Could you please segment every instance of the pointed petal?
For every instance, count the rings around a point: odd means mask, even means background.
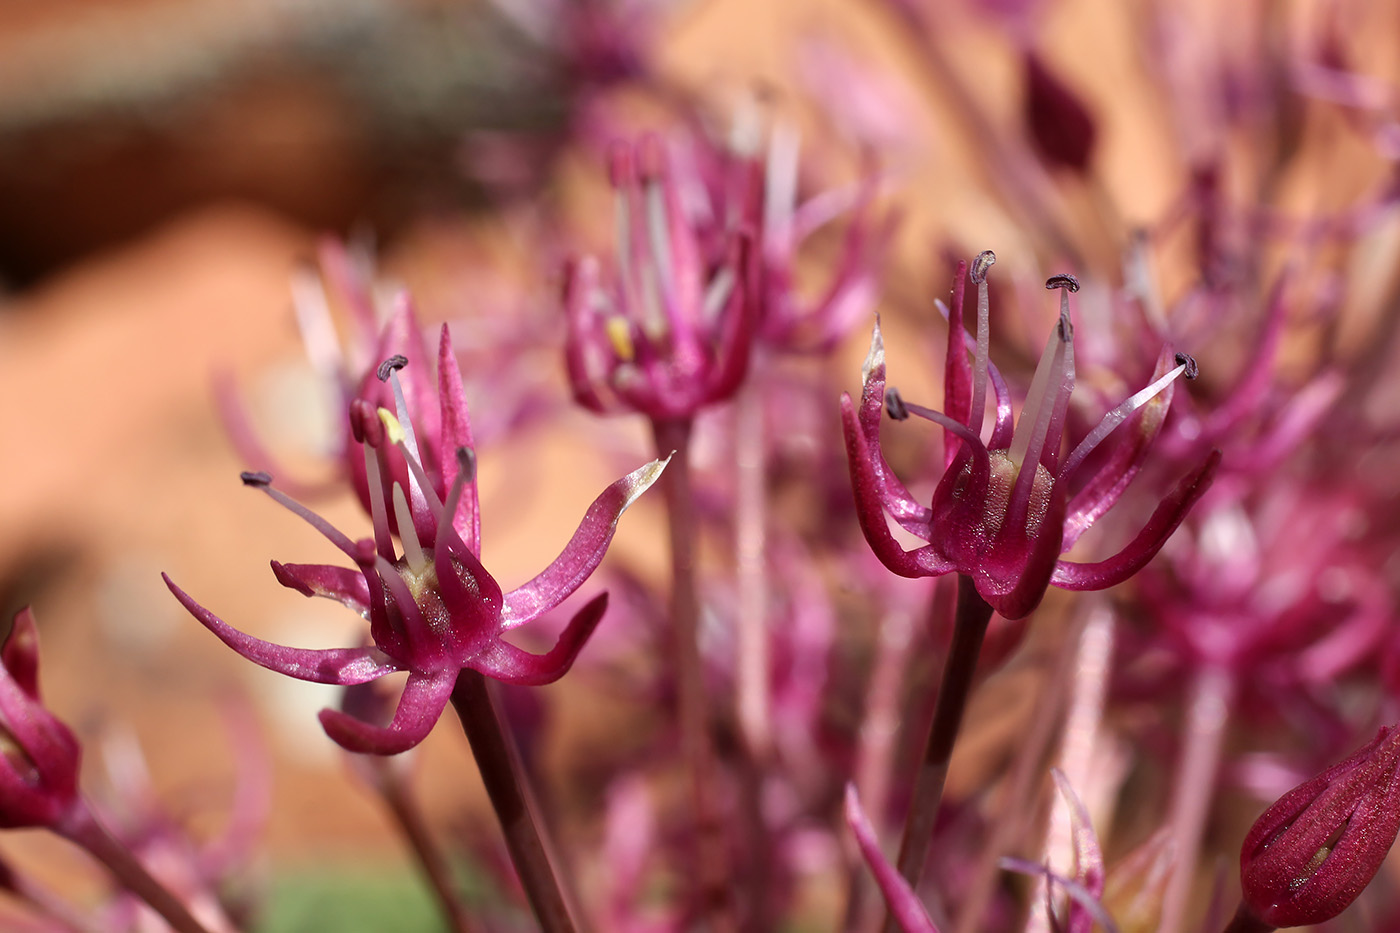
[[[568,672],[586,642],[601,619],[607,606],[608,596],[606,591],[587,603],[570,621],[553,649],[543,655],[534,655],[499,639],[495,640],[490,648],[479,657],[467,661],[466,665],[488,676],[506,683],[528,686],[540,686],[552,683]]]
[[[370,610],[370,596],[369,587],[362,572],[332,565],[286,564],[272,560],[271,567],[278,582],[309,597],[319,596],[337,601],[367,618]]]
[[[877,479],[877,486],[882,504],[902,527],[914,534],[927,539],[929,522],[933,512],[920,504],[885,462],[880,444],[880,425],[884,416],[886,371],[884,349],[880,321],[877,314],[872,334],[871,345],[862,369],[862,392],[858,419],[870,468]]]
[[[1059,565],[1060,544],[1065,502],[1058,493],[1052,491],[1049,506],[1033,536],[1023,531],[1013,539],[1009,533],[995,544],[985,563],[971,572],[979,594],[1004,618],[1012,621],[1024,618],[1039,605]],[[996,566],[995,557],[999,552],[1009,556],[1008,566]]]
[[[554,562],[532,580],[506,594],[502,616],[503,628],[509,630],[526,623],[558,605],[581,585],[600,563],[614,535],[620,515],[659,478],[669,462],[669,458],[651,462],[610,485],[590,506],[576,532]]]
[[[456,452],[462,448],[474,451],[475,447],[460,369],[452,345],[448,325],[444,323],[440,338],[438,363],[442,434],[439,453],[440,469],[444,491],[450,489],[460,469]],[[474,555],[480,556],[480,514],[477,482],[473,478],[465,484],[451,521],[458,534]]]
[[[706,402],[720,401],[731,397],[747,375],[757,323],[757,310],[760,303],[757,282],[758,266],[754,258],[755,250],[752,233],[741,230],[735,238],[728,267],[732,269],[736,279],[720,316],[720,330],[718,334],[718,351],[713,381],[706,394]]]
[[[988,376],[995,396],[996,412],[994,428],[987,449],[1005,449],[1009,447],[1014,427],[1013,414],[1009,390],[1004,378],[995,364],[987,360]],[[971,334],[964,331],[962,339],[967,353],[975,355],[977,348],[976,338]],[[950,310],[939,302],[938,310],[945,315],[945,319],[950,319]],[[953,355],[951,346],[949,356]]]
[[[337,710],[325,709],[320,711],[319,718],[328,736],[345,749],[362,754],[391,755],[405,752],[419,744],[428,734],[441,716],[451,694],[458,672],[455,668],[427,672],[415,671],[409,675],[393,719],[388,727],[379,727],[364,722]]]
[[[38,634],[31,608],[26,606],[16,614],[12,628],[0,651],[0,663],[24,693],[35,701],[39,701],[38,670]]]
[[[1050,772],[1068,808],[1075,853],[1075,880],[1096,899],[1102,897],[1105,880],[1105,869],[1102,853],[1087,810],[1075,792],[1063,772],[1056,768]],[[1095,917],[1084,905],[1074,900],[1069,908],[1068,933],[1091,933]]]
[[[863,856],[872,871],[886,901],[890,914],[906,933],[939,933],[937,929],[906,880],[902,878],[881,852],[875,832],[861,806],[854,785],[848,782],[845,793],[845,816]]]
[[[866,540],[878,559],[891,571],[905,577],[937,576],[955,569],[953,565],[936,557],[930,545],[911,552],[904,550],[894,538],[886,522],[883,488],[864,435],[858,423],[852,400],[846,393],[842,398],[842,418],[858,519]]]
[[[1213,450],[1200,467],[1184,478],[1167,498],[1163,500],[1137,537],[1114,557],[1095,563],[1080,563],[1062,560],[1058,561],[1051,581],[1054,585],[1070,590],[1095,590],[1110,587],[1132,576],[1153,557],[1184,518],[1187,512],[1209,487],[1221,457],[1220,450]]]
[[[598,267],[595,259],[570,259],[564,270],[563,302],[565,313],[565,359],[567,375],[573,399],[584,407],[597,413],[604,413],[607,407],[595,388],[598,381],[590,367],[590,351],[595,351],[606,341],[598,325],[597,315],[591,305],[592,298],[598,291]]]
[[[333,649],[296,649],[263,641],[233,628],[196,602],[162,573],[166,585],[187,610],[221,640],[240,655],[270,670],[299,679],[318,683],[344,685],[363,683],[399,669],[375,648]]]

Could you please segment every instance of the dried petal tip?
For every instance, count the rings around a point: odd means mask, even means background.
[[[971,281],[975,284],[981,284],[985,282],[989,269],[996,261],[996,256],[992,250],[984,250],[975,257],[971,267],[970,275]]]
[[[272,477],[269,473],[260,471],[245,471],[240,473],[240,479],[245,486],[261,488],[271,485],[272,481]]]
[[[1074,293],[1080,291],[1080,285],[1076,277],[1071,274],[1066,273],[1052,276],[1046,281],[1045,286],[1047,290],[1052,290],[1060,288],[1068,289],[1069,292]]]
[[[889,386],[885,394],[885,408],[888,415],[892,420],[899,421],[907,420],[910,416],[910,412],[897,389]]]
[[[1187,354],[1179,352],[1175,354],[1175,364],[1186,367],[1182,375],[1188,380],[1195,380],[1199,375],[1199,367],[1196,360],[1191,356]]]
[[[407,366],[409,360],[403,355],[397,354],[390,357],[380,364],[377,370],[377,377],[382,382],[387,382],[392,373]]]

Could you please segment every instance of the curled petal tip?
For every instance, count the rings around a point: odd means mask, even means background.
[[[885,356],[880,317],[877,313],[872,331],[871,345],[866,358],[862,366],[862,385],[868,383],[875,372],[883,369],[885,362]]]

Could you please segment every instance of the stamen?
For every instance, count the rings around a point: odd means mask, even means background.
[[[407,358],[401,354],[396,354],[383,361],[377,369],[377,377],[382,382],[387,382],[392,374],[405,367],[408,363]]]
[[[705,322],[712,322],[717,319],[731,295],[736,284],[736,276],[734,271],[728,264],[718,270],[708,285],[704,294],[702,304],[704,318]]]
[[[319,276],[313,268],[302,266],[292,277],[293,310],[309,360],[318,374],[324,378],[334,378],[342,369],[343,357],[332,319],[326,293]]]
[[[397,360],[403,360],[403,364],[394,367],[389,373],[389,381],[393,391],[402,440],[394,443],[411,452],[413,458],[421,459],[421,452],[416,440],[413,424],[408,412],[405,395],[397,371],[402,365],[406,365],[407,360],[400,356],[396,356],[381,366],[381,373],[388,364]],[[410,470],[410,495],[415,506],[426,501],[422,485],[415,474]]]
[[[1069,398],[1074,385],[1073,330],[1069,315],[1068,292],[1079,288],[1072,276],[1064,275],[1049,279],[1062,289],[1060,315],[1035,372],[1025,405],[1014,432],[1008,455],[1018,471],[1007,511],[1009,526],[1018,528],[1023,525],[1038,467],[1046,460],[1047,446],[1054,445],[1047,467],[1053,470]]]
[[[604,331],[615,354],[620,361],[629,363],[634,361],[636,357],[636,348],[631,336],[630,324],[626,319],[620,316],[609,316],[604,323]]]
[[[324,519],[290,497],[270,485],[271,478],[267,473],[241,473],[244,484],[258,489],[287,509],[297,515],[321,533],[336,547],[354,560],[358,552],[354,542]]]
[[[458,466],[458,475],[464,478],[465,484],[475,481],[477,470],[477,460],[474,449],[470,447],[459,447],[455,453]]]
[[[350,403],[350,424],[353,438],[356,442],[378,448],[383,444],[385,437],[384,428],[378,417],[375,407],[365,399],[357,398]]]
[[[884,401],[887,414],[893,421],[906,421],[910,416],[910,412],[897,389],[892,386],[886,389]]]
[[[765,168],[764,203],[764,239],[787,247],[792,239],[793,216],[797,199],[800,136],[796,128],[784,122],[778,122],[772,128]]]
[[[380,421],[384,424],[387,438],[401,453],[410,472],[410,491],[420,493],[413,502],[422,504],[435,519],[441,517],[442,504],[416,453],[407,446],[410,438],[404,428],[394,416],[381,407],[378,411]]]
[[[263,488],[269,486],[273,480],[269,473],[261,471],[246,471],[240,473],[240,478],[244,485],[257,488]]]
[[[1065,273],[1052,276],[1046,281],[1045,286],[1046,290],[1053,290],[1059,288],[1066,289],[1070,292],[1074,293],[1080,291],[1080,285],[1076,277],[1071,274]]]
[[[989,329],[989,294],[986,280],[989,269],[997,261],[994,252],[986,249],[976,257],[971,266],[970,277],[977,286],[977,307],[976,348],[974,356],[973,387],[968,428],[980,438],[985,412],[990,334]]]
[[[1186,365],[1185,360],[1193,360],[1185,354],[1177,353],[1176,358],[1179,365],[1130,397],[1106,414],[1100,422],[1075,448],[1058,473],[1059,480],[1066,480],[1105,438],[1131,415],[1158,395],[1179,377],[1191,378],[1192,367]]]
[[[380,557],[375,562],[376,575],[382,580],[388,591],[386,610],[396,609],[403,624],[403,634],[411,646],[421,653],[435,639],[432,629],[425,619],[407,583],[392,564]],[[392,624],[394,612],[386,611]]]
[[[1178,352],[1174,355],[1175,362],[1184,367],[1184,377],[1189,381],[1194,381],[1199,375],[1199,367],[1197,361],[1191,356],[1187,354]]]
[[[366,444],[363,449],[365,459],[366,477],[371,507],[371,515],[376,552],[391,560],[394,556],[393,546],[387,516],[387,508],[384,498],[382,474],[379,459],[381,455],[380,451]],[[377,420],[373,423],[379,425]]]
[[[407,500],[399,483],[395,482],[392,489],[394,511],[405,558],[411,571],[416,575],[421,574],[427,565],[427,560],[417,534]]]
[[[674,282],[667,207],[663,181],[665,164],[659,141],[653,137],[643,139],[641,151],[642,170],[647,225],[653,262],[657,274],[655,283],[658,290],[658,299],[663,307],[670,306],[674,297]]]

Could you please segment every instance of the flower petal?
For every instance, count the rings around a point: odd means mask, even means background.
[[[938,929],[928,915],[907,882],[888,861],[880,850],[874,830],[860,804],[854,785],[848,782],[845,793],[845,810],[846,818],[864,858],[871,869],[887,903],[891,915],[906,933],[938,933]]]
[[[1068,808],[1075,853],[1075,880],[1096,899],[1102,898],[1105,880],[1105,870],[1102,852],[1087,809],[1073,789],[1064,773],[1056,768],[1050,772]],[[1083,904],[1075,900],[1069,907],[1068,933],[1090,933],[1096,916]]]
[[[387,727],[374,726],[337,710],[324,709],[319,712],[319,719],[328,736],[346,750],[363,754],[390,755],[402,753],[416,746],[427,736],[442,714],[456,681],[458,670],[449,668],[426,672],[416,671],[410,673],[393,719]]]
[[[1095,563],[1081,563],[1063,560],[1057,562],[1051,581],[1054,585],[1071,590],[1095,590],[1110,587],[1132,576],[1153,557],[1184,518],[1187,512],[1209,487],[1221,458],[1220,450],[1213,450],[1198,468],[1183,478],[1174,491],[1161,502],[1147,523],[1134,540],[1114,557]]]
[[[26,606],[16,614],[12,628],[0,650],[0,663],[23,692],[35,701],[39,701],[38,670],[38,634],[31,608]]]
[[[363,572],[331,565],[287,564],[272,560],[271,567],[278,582],[309,597],[322,597],[337,601],[367,618],[370,611],[370,591]]]
[[[600,563],[611,541],[620,517],[629,506],[659,478],[669,461],[669,457],[665,460],[652,461],[610,485],[590,506],[578,528],[559,556],[542,572],[530,581],[506,594],[502,616],[503,630],[510,630],[528,622],[558,605],[581,585]]]
[[[299,679],[318,683],[344,685],[363,683],[399,669],[377,649],[370,647],[347,649],[299,649],[278,645],[255,638],[233,628],[196,602],[162,573],[166,586],[194,617],[237,653],[267,669]]]
[[[865,436],[858,423],[852,400],[848,394],[842,396],[842,416],[858,519],[867,541],[877,558],[892,572],[907,577],[937,576],[955,569],[953,564],[936,556],[931,545],[906,552],[894,538],[885,519],[886,502],[881,494],[883,486],[875,467],[873,454],[867,446]]]
[[[880,425],[885,412],[885,394],[886,372],[884,348],[880,320],[877,314],[872,334],[871,344],[862,371],[862,390],[858,421],[869,467],[877,481],[876,488],[883,505],[900,525],[914,534],[927,540],[929,535],[928,524],[932,517],[932,510],[921,505],[885,462],[880,443]],[[848,436],[848,451],[851,442]]]
[[[448,325],[444,324],[441,331],[438,364],[442,432],[439,452],[440,470],[444,491],[450,489],[460,469],[456,452],[463,448],[474,451],[475,445],[460,370],[452,345]],[[477,486],[474,477],[465,482],[457,507],[451,519],[454,528],[472,553],[479,557],[481,552],[479,499]]]
[[[499,639],[495,640],[491,647],[476,658],[467,660],[466,665],[488,676],[506,683],[528,686],[540,686],[552,683],[568,672],[582,648],[602,617],[607,606],[608,596],[606,591],[587,603],[570,621],[553,649],[543,655],[535,655]]]

